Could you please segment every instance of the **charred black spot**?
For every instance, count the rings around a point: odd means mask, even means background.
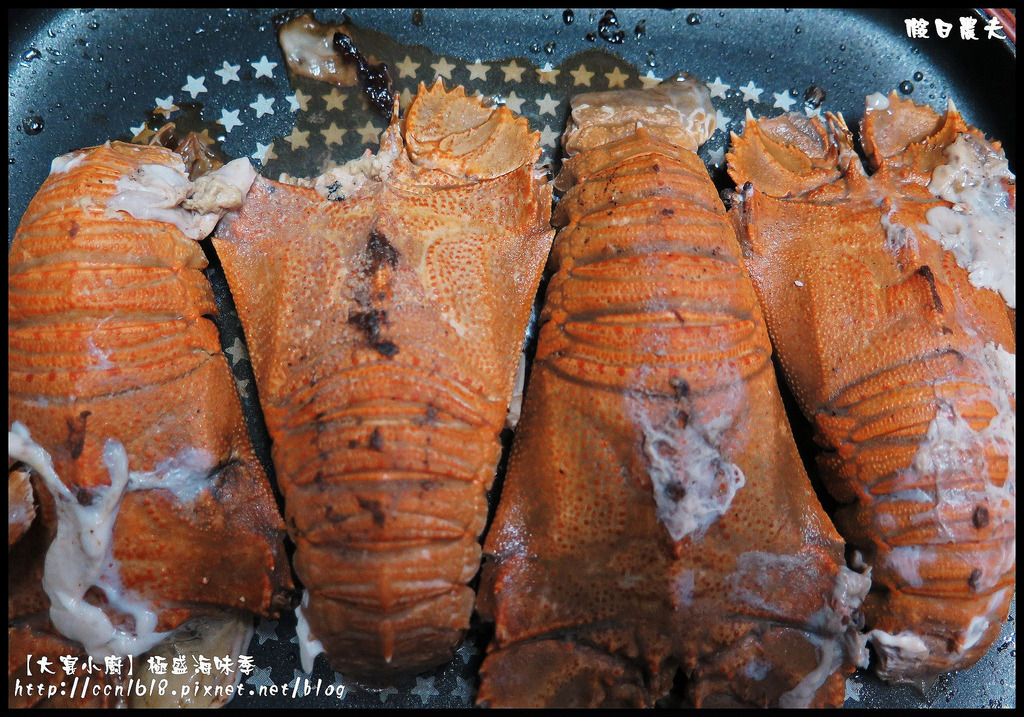
[[[673,209],[669,208],[665,208],[661,210],[661,214],[667,216],[671,216],[675,213]]]
[[[689,421],[689,415],[685,410],[679,409],[673,415],[674,422],[680,430],[685,429]]]
[[[381,433],[379,428],[374,428],[369,438],[368,444],[371,449],[377,451],[382,451],[384,445]]]
[[[350,313],[348,323],[356,326],[365,336],[370,343],[374,344],[379,341],[381,332],[381,327],[388,324],[387,312],[380,309],[371,309],[373,310],[362,312]]]
[[[328,505],[325,511],[325,517],[327,521],[333,524],[341,523],[347,520],[349,516],[344,514],[335,512],[332,506]]]
[[[659,164],[655,163],[653,166],[653,170],[656,174],[661,172],[661,168]]]
[[[93,502],[93,493],[84,487],[79,486],[75,488],[75,497],[78,503],[83,506],[90,506]]]
[[[977,591],[978,589],[980,580],[982,576],[982,571],[976,567],[971,573],[968,579],[968,585],[972,590]]]
[[[917,269],[916,273],[925,278],[929,285],[934,305],[937,312],[943,313],[943,303],[937,289],[934,273],[928,265],[923,265]]]
[[[437,410],[432,405],[427,407],[425,413],[424,417],[427,423],[433,424],[437,422],[438,416]]]
[[[944,335],[951,335],[954,333],[952,329],[947,326],[943,326],[941,330]]]
[[[68,418],[66,421],[68,428],[68,437],[67,441],[72,459],[78,459],[81,455],[83,451],[87,426],[87,418],[91,415],[91,411],[82,411],[77,418]]]
[[[385,262],[393,268],[397,265],[399,254],[398,250],[389,242],[385,235],[376,230],[372,230],[368,239],[366,251],[368,257],[373,265],[375,270],[381,267]]]
[[[678,377],[670,377],[669,382],[674,390],[676,399],[680,399],[689,395],[690,391],[690,387],[688,383],[685,379]]]
[[[319,490],[323,491],[325,484],[325,479],[322,471],[317,471],[313,479],[313,483],[317,486]]]
[[[73,220],[70,222],[69,235],[72,238],[76,237],[79,232],[80,228],[78,222]]]
[[[972,515],[972,522],[976,529],[981,529],[989,525],[990,519],[990,515],[987,507],[980,505],[975,507],[975,509]]]
[[[358,447],[359,445],[358,441],[355,439],[350,439],[347,444],[349,449],[354,449]]]
[[[382,355],[388,358],[392,358],[399,352],[399,348],[392,341],[381,341],[374,344],[373,347],[376,350]]]
[[[362,79],[369,102],[386,120],[391,121],[393,107],[394,89],[386,63],[372,64],[355,48],[350,37],[338,31],[333,37],[333,48],[344,59],[356,61],[358,76]]]
[[[673,481],[666,484],[663,490],[665,496],[675,502],[681,501],[686,495],[686,491],[681,483]]]
[[[361,508],[370,512],[372,516],[373,523],[379,527],[384,525],[386,519],[386,515],[379,500],[373,499],[366,499],[357,496],[357,500],[358,504]]]

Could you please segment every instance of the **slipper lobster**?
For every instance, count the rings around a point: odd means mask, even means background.
[[[860,137],[873,174],[866,173],[841,115],[826,115],[826,122],[794,115],[748,122],[742,137],[733,137],[728,170],[741,190],[731,212],[779,359],[800,406],[815,428],[822,479],[841,507],[833,517],[840,532],[872,569],[872,588],[863,607],[879,675],[889,681],[919,682],[942,672],[971,666],[987,651],[1006,618],[1015,580],[1015,338],[1012,325],[1015,185],[999,146],[965,123],[953,106],[943,115],[892,94],[869,96]]]
[[[495,623],[495,635],[481,670],[480,704],[495,707],[649,707],[668,693],[680,668],[686,673],[689,697],[695,705],[836,706],[844,700],[848,649],[857,652],[858,606],[870,579],[845,567],[843,543],[819,504],[799,458],[773,372],[768,335],[727,214],[696,151],[715,128],[708,89],[691,78],[648,89],[586,94],[573,98],[570,124],[562,139],[567,158],[555,184],[566,192],[555,210],[554,275],[546,291],[537,349],[498,509],[486,542],[477,610]]]
[[[201,271],[207,260],[196,240],[212,230],[228,198],[239,202],[255,173],[245,159],[190,182],[182,157],[162,147],[109,143],[54,159],[49,176],[23,216],[9,254],[9,450],[12,483],[30,476],[35,496],[19,514],[19,531],[11,532],[9,580],[9,701],[21,706],[47,699],[13,690],[30,656],[94,658],[138,656],[200,621],[219,616],[239,636],[251,630],[252,614],[273,615],[289,603],[292,584],[283,542],[284,527],[266,477],[252,450],[235,386],[210,315],[216,314],[212,292]],[[117,701],[104,695],[88,705],[99,706]],[[97,679],[118,683],[118,676],[102,675]]]
[[[310,188],[257,179],[239,212],[226,216],[214,239],[245,331],[285,504],[286,524],[296,549],[293,566],[306,591],[297,615],[305,670],[322,648],[336,671],[376,681],[446,662],[468,625],[475,594],[467,584],[479,570],[481,533],[487,516],[487,496],[501,452],[500,441],[533,301],[551,242],[549,181],[535,170],[540,138],[506,108],[492,109],[458,88],[447,92],[440,81],[428,89],[421,85],[403,121],[396,110],[378,151],[325,174]]]

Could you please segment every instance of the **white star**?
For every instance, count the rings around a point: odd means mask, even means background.
[[[257,114],[257,119],[267,114],[274,114],[272,106],[276,98],[266,98],[260,93],[257,98],[257,100],[249,105],[249,107],[255,109]]]
[[[435,678],[433,676],[426,678],[416,677],[416,687],[409,692],[420,697],[422,705],[426,705],[430,697],[437,696],[439,693],[434,686],[434,682]]]
[[[604,73],[604,74],[608,81],[609,88],[618,87],[625,88],[625,81],[630,76],[622,73],[618,67],[614,67],[612,73]]]
[[[291,144],[291,149],[294,150],[300,147],[309,147],[307,139],[310,131],[300,131],[296,125],[293,129],[290,135],[284,138],[287,141]]]
[[[805,115],[810,118],[811,117],[816,117],[820,119],[822,117],[821,110],[820,106],[812,109],[805,106]]]
[[[222,81],[222,85],[232,81],[239,81],[238,72],[240,69],[240,65],[230,65],[227,61],[223,61],[222,69],[213,73],[221,77]]]
[[[504,81],[507,82],[511,81],[522,82],[522,75],[526,68],[520,68],[514,60],[507,65],[501,66],[501,68],[504,74]]]
[[[246,349],[239,338],[236,337],[231,347],[225,350],[225,353],[232,357],[232,365],[236,365],[243,360],[250,360]]]
[[[254,668],[253,674],[247,678],[246,683],[255,687],[262,687],[269,688],[273,683],[271,676],[271,667],[262,668],[258,668]]]
[[[274,145],[273,141],[267,145],[256,142],[257,150],[250,156],[254,159],[261,161],[264,165],[273,159],[277,158],[277,154],[273,152]]]
[[[222,116],[220,120],[217,120],[217,123],[223,125],[226,131],[230,133],[234,127],[241,126],[244,124],[238,118],[240,110],[228,111],[222,108]]]
[[[247,379],[236,379],[236,384],[238,388],[240,396],[243,398],[248,398],[249,396],[248,388],[249,380]]]
[[[555,147],[560,134],[552,130],[549,125],[545,125],[541,132],[540,143],[543,146]]]
[[[553,117],[556,113],[555,111],[559,105],[559,101],[552,99],[550,93],[546,93],[544,98],[536,100],[535,101],[539,108],[539,114],[551,114]]]
[[[706,85],[710,91],[710,97],[712,98],[719,97],[725,99],[726,97],[725,92],[731,88],[731,85],[722,83],[720,77],[716,76],[715,80],[711,83],[706,83]]]
[[[591,86],[590,79],[596,74],[587,70],[585,65],[581,64],[578,69],[570,72],[570,73],[574,78],[574,86],[584,85],[588,87]]]
[[[432,63],[431,66],[435,71],[435,75],[439,77],[443,77],[447,79],[451,79],[451,71],[456,67],[454,64],[450,63],[443,57],[436,63]]]
[[[547,62],[543,68],[536,70],[539,84],[550,84],[555,85],[557,76],[560,72],[560,70],[555,70],[552,66],[550,62]]]
[[[521,98],[516,95],[514,91],[510,91],[506,99],[505,104],[511,109],[518,114],[522,114],[522,105],[526,98]]]
[[[486,80],[486,75],[491,66],[482,64],[478,58],[474,64],[470,65],[466,65],[466,68],[469,72],[469,79],[471,80],[475,79]]]
[[[472,687],[468,681],[459,676],[456,676],[457,686],[451,693],[454,696],[459,698],[462,703],[470,704],[472,696]]]
[[[479,650],[473,643],[466,639],[457,651],[457,652],[462,658],[463,663],[467,664],[472,657],[479,654]]]
[[[361,143],[368,144],[376,143],[382,130],[379,128],[373,125],[371,121],[368,121],[363,127],[356,130],[361,135]]]
[[[712,166],[720,167],[724,161],[725,155],[725,151],[724,147],[720,147],[709,152],[709,161]]]
[[[382,704],[384,704],[387,700],[388,696],[399,693],[398,691],[394,686],[390,686],[380,690],[378,695]]]
[[[187,82],[181,89],[190,93],[192,98],[195,99],[198,94],[207,92],[204,82],[205,80],[205,76],[195,78],[190,75],[187,75]]]
[[[322,96],[326,104],[327,110],[336,109],[340,111],[344,109],[344,103],[348,98],[348,94],[339,93],[338,88],[332,88],[330,94]]]
[[[140,125],[136,127],[130,127],[130,130],[132,133],[133,138],[141,133],[148,128],[145,122]]]
[[[663,78],[655,77],[653,71],[649,70],[646,76],[639,77],[644,89],[653,88],[662,82]]]
[[[154,110],[154,114],[159,113],[163,114],[168,118],[172,112],[181,109],[173,103],[173,94],[164,99],[160,98],[155,98],[155,102],[158,107]]]
[[[338,144],[338,145],[342,144],[342,139],[348,130],[344,129],[339,129],[333,120],[329,128],[320,130],[320,133],[324,136],[326,145]]]
[[[259,61],[255,63],[250,63],[252,67],[256,70],[255,79],[264,76],[269,78],[273,78],[273,68],[277,66],[278,63],[274,62],[269,62],[265,54],[263,55]]]
[[[266,619],[259,619],[255,631],[255,635],[259,640],[260,646],[269,640],[278,641],[278,636],[276,632],[276,628],[278,621]]]
[[[746,102],[760,102],[760,96],[764,90],[755,86],[752,80],[747,85],[739,88],[743,95],[743,100]]]
[[[775,100],[774,107],[782,109],[785,112],[789,112],[792,105],[796,103],[796,99],[790,96],[789,90],[788,89],[781,93],[773,93]]]
[[[309,95],[305,95],[301,90],[296,89],[294,94],[285,98],[290,104],[290,108],[293,113],[300,109],[303,111],[307,111],[308,107],[308,102],[312,97]]]
[[[716,109],[716,131],[719,130],[726,133],[728,132],[727,127],[732,122],[732,118],[725,116],[720,109]]]
[[[407,54],[402,62],[396,63],[396,66],[399,70],[399,78],[415,78],[416,71],[422,64],[420,63],[413,62]]]

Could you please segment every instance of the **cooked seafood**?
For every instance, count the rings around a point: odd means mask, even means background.
[[[144,654],[190,620],[211,617],[275,613],[290,601],[291,579],[283,544],[283,526],[265,475],[251,449],[237,394],[210,315],[216,312],[210,288],[200,271],[207,263],[196,240],[208,232],[227,206],[240,200],[255,174],[245,159],[191,182],[181,158],[165,148],[111,143],[57,158],[45,183],[28,207],[9,253],[9,451],[17,470],[31,474],[39,503],[36,518],[9,554],[9,641],[11,682],[20,676],[26,655],[80,654],[96,658]]]
[[[539,154],[538,135],[507,109],[490,109],[458,88],[447,92],[439,82],[429,89],[421,86],[403,122],[396,115],[382,137],[380,150],[317,179],[315,189],[257,179],[240,211],[225,218],[214,239],[245,330],[285,503],[286,523],[297,548],[293,565],[306,590],[298,616],[306,670],[321,646],[338,672],[372,678],[419,670],[448,660],[468,624],[474,593],[466,584],[477,573],[489,489],[501,449],[499,442],[530,312],[553,233],[549,228],[551,189],[533,167]]]
[[[793,115],[748,123],[743,137],[734,137],[728,170],[743,190],[732,213],[776,350],[799,403],[816,428],[822,475],[831,493],[844,505],[834,518],[841,533],[872,568],[873,587],[863,607],[879,674],[889,681],[919,681],[943,671],[968,667],[987,651],[1006,617],[1014,586],[1015,544],[1015,339],[1006,306],[1014,304],[1013,278],[1015,187],[999,146],[967,125],[953,106],[943,115],[892,94],[869,96],[861,137],[874,174],[867,176],[842,117],[827,114],[827,124]]]
[[[696,150],[715,128],[709,95],[702,83],[687,79],[651,88],[575,96],[564,146],[569,155],[555,185],[566,190],[553,219],[560,228],[552,255],[557,270],[547,290],[538,347],[498,511],[486,542],[478,609],[495,623],[496,635],[481,669],[480,704],[492,706],[650,706],[669,691],[679,667],[687,673],[689,695],[695,705],[839,706],[844,698],[845,647],[857,653],[853,631],[870,578],[845,567],[841,540],[816,500],[797,453],[772,370],[768,337],[725,210]]]

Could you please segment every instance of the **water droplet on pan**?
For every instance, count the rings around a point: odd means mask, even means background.
[[[618,20],[616,15],[613,10],[608,10],[601,19],[598,24],[598,33],[602,39],[612,44],[621,44],[625,38],[625,32],[620,29]]]
[[[21,59],[25,61],[31,61],[42,56],[39,50],[33,47],[31,47],[21,55]]]
[[[924,75],[922,72],[918,71],[913,74],[913,80],[919,82],[923,80],[924,79]]]
[[[570,25],[575,21],[575,16],[573,10],[568,9],[563,12],[563,21],[566,25]]]
[[[697,25],[701,23],[701,18],[699,14],[695,13],[691,13],[691,14],[687,16],[686,20],[687,24],[692,26]]]
[[[24,131],[28,135],[37,135],[44,129],[44,121],[41,117],[33,115],[26,118],[23,124]]]
[[[545,44],[543,49],[546,54],[552,54],[556,48],[556,42],[550,42]]]
[[[912,93],[914,90],[914,85],[908,81],[904,81],[898,84],[898,88],[899,92],[906,95]]]
[[[646,35],[646,21],[642,18],[635,27],[634,32],[636,38],[639,39]]]

